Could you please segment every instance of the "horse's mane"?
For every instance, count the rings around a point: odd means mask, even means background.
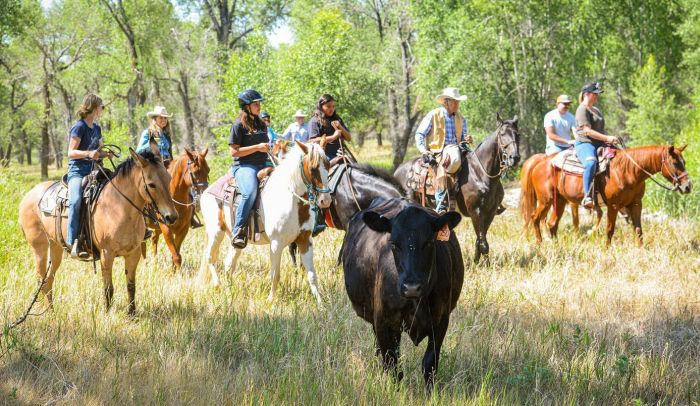
[[[298,146],[294,146],[284,157],[273,173],[273,176],[280,173],[288,179],[293,179],[296,181],[301,181],[299,169],[299,162],[303,156],[302,150]],[[318,168],[326,158],[324,153],[319,144],[309,143],[307,145],[311,168]]]
[[[399,191],[403,191],[403,188],[398,180],[391,174],[387,171],[379,168],[374,167],[368,164],[360,163],[352,163],[350,166],[351,168],[356,169],[368,175],[379,178],[395,187]]]
[[[114,177],[124,176],[128,176],[134,168],[135,164],[135,160],[130,156],[128,159],[118,165],[115,169],[115,173]],[[149,162],[155,164],[159,164],[159,159],[152,151],[146,150],[138,154]]]
[[[659,145],[650,145],[648,146],[643,146],[626,149],[627,154],[620,152],[616,153],[616,158],[611,161],[611,166],[614,166],[622,172],[627,173],[636,171],[638,168],[627,155],[628,153],[636,163],[643,167],[647,167],[650,165],[655,164],[654,158],[656,158],[656,152],[661,152],[667,146]]]

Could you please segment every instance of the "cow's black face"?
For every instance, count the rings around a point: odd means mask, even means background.
[[[438,216],[418,207],[409,206],[392,219],[387,219],[372,211],[365,212],[363,216],[364,221],[373,231],[391,233],[390,241],[398,276],[398,290],[403,297],[411,299],[420,298],[431,291],[434,280],[431,276],[435,266],[437,233],[446,225],[451,230],[460,222],[461,216],[455,212],[450,212],[441,216]]]

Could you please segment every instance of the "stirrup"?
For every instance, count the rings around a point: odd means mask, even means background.
[[[589,209],[595,208],[594,207],[594,202],[593,198],[589,196],[585,196],[582,201],[581,204],[584,208]]]
[[[247,230],[246,228],[242,228],[238,230],[238,232],[233,237],[231,243],[232,246],[236,248],[241,249],[245,248],[247,244]]]

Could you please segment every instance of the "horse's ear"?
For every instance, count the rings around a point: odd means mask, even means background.
[[[684,150],[688,145],[689,144],[683,144],[683,145],[677,148],[680,152],[683,152]]]
[[[308,154],[308,146],[303,143],[303,142],[296,140],[296,143],[305,155]]]
[[[367,226],[374,231],[381,233],[391,233],[391,224],[390,220],[373,211],[368,211],[363,213],[362,219]]]
[[[206,157],[206,156],[208,152],[208,147],[205,147],[200,153],[203,158]]]
[[[500,112],[497,112],[497,122],[499,125],[503,124],[503,121],[500,115]]]
[[[153,136],[152,135],[149,139],[149,146],[151,151],[156,157],[162,161],[162,158],[159,147],[155,140]]]
[[[321,149],[325,150],[325,147],[327,144],[326,136],[324,134],[321,139],[320,144]]]
[[[184,150],[190,161],[194,161],[195,160],[193,155],[191,151],[187,148],[184,148]]]
[[[146,160],[137,153],[130,146],[129,151],[131,156],[139,167],[143,167],[147,164]]]
[[[512,124],[516,126],[517,126],[518,119],[519,119],[517,115],[515,115],[512,120]]]

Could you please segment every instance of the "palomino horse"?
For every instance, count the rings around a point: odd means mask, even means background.
[[[136,310],[135,299],[135,287],[136,270],[141,254],[141,244],[145,230],[144,219],[144,208],[148,203],[156,207],[162,220],[171,224],[177,220],[178,216],[168,191],[170,176],[163,165],[161,157],[149,151],[138,154],[130,149],[131,157],[117,167],[115,176],[105,185],[96,204],[93,214],[93,241],[100,254],[106,309],[110,308],[113,296],[112,269],[115,257],[121,256],[125,257],[125,269],[129,300],[128,313],[133,316]],[[44,182],[37,185],[26,194],[19,206],[19,222],[24,234],[34,253],[36,262],[36,271],[40,281],[45,280],[42,290],[50,306],[52,305],[52,286],[55,273],[61,263],[63,251],[56,232],[54,218],[40,212],[38,204],[45,191],[54,182]],[[64,220],[62,232],[65,237],[66,223]],[[153,142],[151,148],[158,148]],[[49,265],[47,270],[47,258]]]
[[[642,245],[641,211],[646,179],[659,172],[682,193],[690,193],[691,185],[682,154],[686,144],[678,148],[670,146],[648,146],[619,150],[615,158],[611,160],[608,170],[595,178],[595,188],[601,195],[607,207],[607,237],[606,246],[610,244],[614,233],[617,214],[623,207],[628,210],[636,234],[637,244]],[[584,197],[582,176],[568,176],[550,163],[552,158],[548,157],[522,172],[523,180],[521,194],[521,213],[526,225],[534,227],[537,243],[542,241],[540,222],[545,216],[550,207],[553,203],[556,209],[552,213],[553,219],[549,224],[550,235],[556,237],[557,230],[566,202],[576,203],[581,201]]]
[[[510,120],[503,120],[497,115],[497,129],[488,137],[471,153],[467,155],[463,155],[461,168],[456,175],[459,188],[456,199],[458,209],[464,215],[470,217],[476,236],[474,261],[478,262],[482,255],[489,255],[489,246],[486,236],[489,228],[504,197],[504,191],[500,178],[509,169],[516,165],[520,159],[519,150],[519,136],[517,124],[517,115]],[[415,161],[421,157],[402,164],[398,167],[394,174],[403,186],[407,184],[409,170]],[[411,190],[407,190],[416,202],[421,200],[418,193]]]
[[[272,173],[261,191],[260,200],[266,238],[248,243],[261,244],[270,244],[271,276],[271,288],[269,299],[273,300],[279,281],[279,267],[283,248],[295,241],[298,246],[313,294],[318,302],[321,302],[313,260],[312,235],[315,205],[322,209],[330,206],[331,200],[328,188],[328,174],[329,164],[323,151],[325,140],[318,144],[304,144],[297,141],[297,148],[292,149]],[[205,282],[210,280],[213,285],[219,285],[219,278],[215,269],[219,248],[225,234],[231,237],[233,222],[230,210],[219,203],[211,193],[205,192],[201,199],[201,207],[207,236],[200,271],[200,275]],[[234,271],[242,250],[232,247],[226,261],[226,268]]]
[[[198,201],[197,197],[191,202],[190,190],[194,191],[196,197],[201,195],[208,186],[209,167],[206,160],[208,149],[199,152],[186,149],[179,159],[171,163],[168,170],[171,176],[169,190],[178,213],[178,220],[170,225],[159,223],[157,227],[152,221],[147,225],[154,230],[152,240],[153,254],[157,256],[159,237],[161,233],[171,254],[175,272],[181,268],[182,260],[180,249],[183,242],[188,233],[193,215]]]

